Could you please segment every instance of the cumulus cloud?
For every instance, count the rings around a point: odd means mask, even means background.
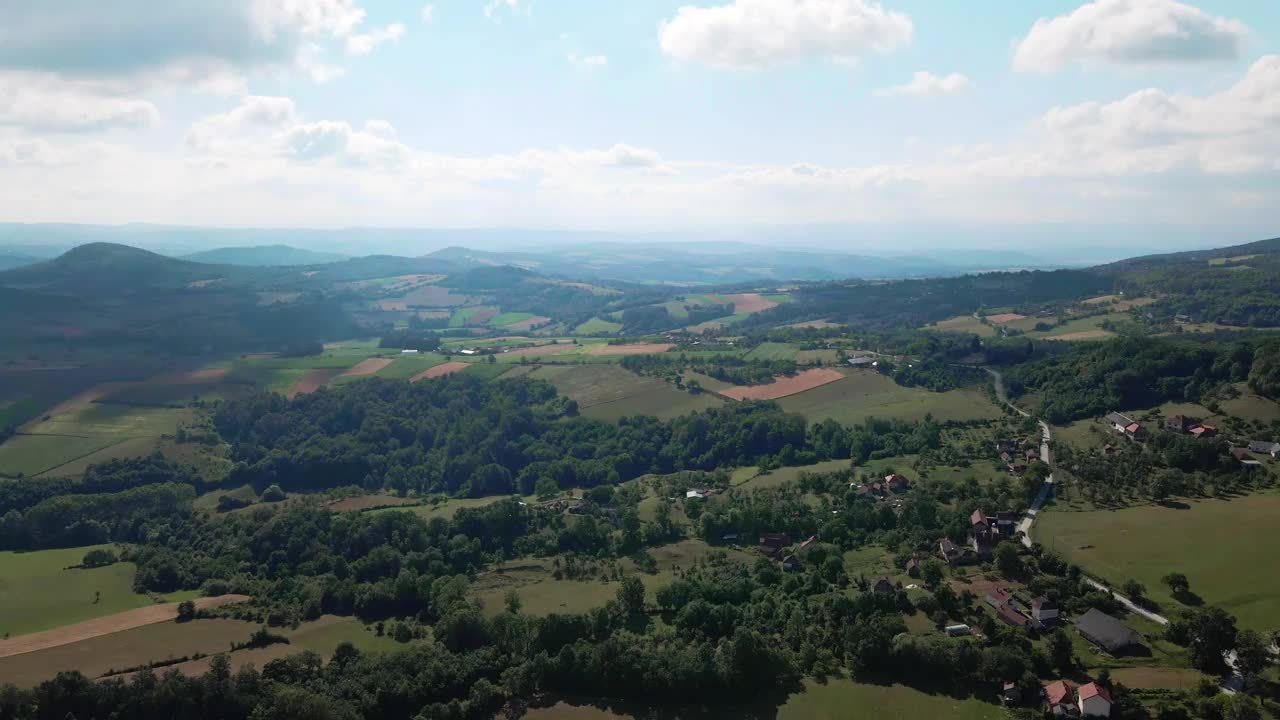
[[[965,75],[958,73],[952,73],[942,77],[926,71],[917,71],[909,83],[880,90],[875,94],[884,95],[933,96],[938,95],[963,94],[973,92],[977,86]]]
[[[108,10],[97,0],[61,0],[55,3],[22,0],[0,4],[0,69],[54,73],[61,77],[109,81],[136,91],[177,86],[227,90],[242,87],[244,75],[264,70],[295,69],[317,79],[329,79],[339,71],[323,59],[331,50],[345,47],[354,54],[368,53],[380,43],[395,41],[405,32],[400,24],[361,33],[366,13],[358,0],[171,0],[160,6],[150,0],[113,0]]]
[[[427,4],[422,7],[420,14],[421,20],[425,23],[430,23],[434,21],[435,15],[435,8],[433,4]]]
[[[0,72],[0,125],[18,126],[35,131],[87,131],[121,127],[138,128],[154,125],[159,121],[159,112],[153,104],[143,100],[115,94],[109,86],[89,81],[67,81],[50,72]]]
[[[1093,65],[1114,64],[1185,64],[1238,59],[1249,36],[1249,29],[1241,21],[1211,15],[1194,6],[1173,0],[1095,0],[1066,15],[1038,20],[1025,38],[1018,43],[1014,55],[1014,69],[1026,72],[1051,72],[1071,64]]]
[[[388,121],[380,119],[371,119],[366,121],[364,128],[365,132],[382,137],[395,137],[398,133],[397,129]]]
[[[495,22],[500,22],[504,11],[513,15],[522,15],[529,16],[532,12],[532,0],[488,0],[484,6],[485,17]]]
[[[887,10],[877,3],[864,0],[735,0],[729,4],[710,7],[686,6],[680,8],[674,18],[663,23],[660,29],[660,44],[664,53],[677,60],[702,63],[713,66],[734,68],[767,66],[810,58],[820,58],[849,61],[871,52],[893,51],[910,43],[914,25],[907,15]]]
[[[349,55],[360,56],[371,54],[378,46],[388,43],[398,44],[405,34],[406,28],[403,24],[395,23],[385,27],[375,29],[367,33],[352,35],[346,39],[346,50]]]

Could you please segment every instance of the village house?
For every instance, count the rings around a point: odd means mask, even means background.
[[[760,536],[759,543],[760,549],[764,551],[767,555],[773,556],[779,553],[783,549],[790,546],[792,543],[791,539],[785,533],[765,533]]]
[[[1077,630],[1082,637],[1102,649],[1113,655],[1119,655],[1142,647],[1141,637],[1137,632],[1119,620],[1092,607],[1076,621]]]
[[[1019,627],[1025,626],[1029,623],[1029,619],[1009,604],[1006,604],[996,608],[997,617],[1008,625]]]
[[[798,549],[803,550],[817,543],[818,539],[818,535],[812,535],[801,543]]]
[[[1189,431],[1191,435],[1199,439],[1204,439],[1216,437],[1218,433],[1216,426],[1202,424],[1194,427]]]
[[[794,555],[786,555],[781,562],[781,566],[784,571],[791,572],[796,572],[802,569],[802,564],[798,557]]]
[[[1078,705],[1081,715],[1085,717],[1109,717],[1111,713],[1112,701],[1110,695],[1106,689],[1092,682],[1080,687],[1077,693],[1078,697]]]
[[[1142,424],[1118,412],[1112,412],[1107,415],[1106,419],[1108,423],[1114,431],[1134,441],[1141,441],[1145,439],[1147,435],[1147,430]]]
[[[1024,456],[1027,462],[1033,462],[1040,459],[1039,449],[1027,448],[1024,452]]]
[[[1268,455],[1275,457],[1280,453],[1280,443],[1276,443],[1267,441],[1251,441],[1248,445],[1249,451],[1254,453]]]
[[[922,566],[919,560],[913,557],[912,559],[908,560],[905,566],[905,569],[909,577],[915,578],[919,578],[921,575]]]
[[[1021,690],[1017,684],[1012,682],[1004,682],[1001,697],[1003,703],[1007,705],[1019,705],[1022,701],[1022,694]]]
[[[894,592],[896,587],[891,579],[886,576],[880,576],[873,582],[871,587],[874,592]]]
[[[1248,448],[1238,447],[1231,450],[1232,455],[1245,470],[1253,470],[1261,467],[1262,463],[1255,459]]]
[[[884,477],[885,486],[894,493],[903,493],[910,489],[911,481],[904,476],[895,473]]]
[[[1016,461],[1007,463],[1007,467],[1010,472],[1016,475],[1020,475],[1026,471],[1027,465],[1020,461]]]
[[[1067,681],[1058,680],[1044,686],[1044,694],[1048,711],[1053,717],[1076,717],[1080,711],[1074,701],[1074,692],[1072,687]]]
[[[1031,614],[1034,619],[1041,624],[1048,625],[1057,621],[1059,617],[1059,609],[1057,603],[1043,595],[1033,600],[1031,606]]]
[[[942,559],[949,565],[954,565],[965,564],[964,561],[965,554],[962,548],[948,538],[943,538],[939,543],[939,552]]]

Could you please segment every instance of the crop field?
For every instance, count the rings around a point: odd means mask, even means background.
[[[607,334],[613,334],[619,332],[622,328],[622,324],[596,317],[579,325],[573,330],[574,334],[586,335]]]
[[[551,317],[532,315],[525,318],[509,324],[505,325],[505,329],[517,331],[527,331],[547,324],[553,321]]]
[[[735,314],[752,314],[773,308],[778,306],[779,302],[765,297],[757,293],[745,293],[725,296],[730,301],[734,304]],[[785,296],[789,300],[789,296]]]
[[[436,353],[418,353],[420,354],[403,355],[397,358],[388,366],[377,372],[378,377],[392,379],[410,379],[422,372],[445,362],[444,356]]]
[[[1159,579],[1167,572],[1183,572],[1190,580],[1192,591],[1204,598],[1205,603],[1220,606],[1236,615],[1243,627],[1265,630],[1273,628],[1280,605],[1280,573],[1273,572],[1280,562],[1280,545],[1272,541],[1275,518],[1280,515],[1280,494],[1269,492],[1226,500],[1186,500],[1187,509],[1151,505],[1111,511],[1065,511],[1058,509],[1042,514],[1033,532],[1035,539],[1091,572],[1118,586],[1132,577],[1146,585],[1149,595],[1170,611],[1180,607]],[[1206,541],[1212,545],[1212,551],[1206,551]]]
[[[788,343],[764,342],[757,346],[747,353],[745,357],[752,360],[796,360],[798,351],[796,347]]]
[[[852,466],[848,459],[826,461],[810,465],[785,467],[774,470],[766,474],[761,474],[754,468],[740,468],[743,472],[739,473],[735,471],[732,481],[734,488],[755,489],[778,486],[798,480],[803,473],[824,473],[848,469]]]
[[[923,328],[947,332],[958,332],[975,334],[984,337],[990,337],[995,336],[996,332],[994,328],[970,315],[962,315],[928,325]]]
[[[489,325],[495,327],[505,327],[534,317],[534,314],[523,312],[504,312],[491,317],[488,321]]]
[[[1027,335],[1049,339],[1069,340],[1086,339],[1095,339],[1114,336],[1114,333],[1102,329],[1103,323],[1108,321],[1115,322],[1127,321],[1130,317],[1124,313],[1108,313],[1103,315],[1099,315],[1071,320],[1048,331],[1029,330]]]
[[[791,377],[782,376],[775,378],[774,382],[765,385],[737,386],[718,391],[723,395],[736,400],[775,400],[810,391],[824,385],[842,381],[845,377],[842,373],[828,369],[811,369],[802,371]]]
[[[631,344],[619,345],[599,344],[592,346],[587,350],[587,354],[598,356],[619,356],[641,354],[654,354],[666,352],[675,346],[670,343],[651,343],[647,344]]]
[[[682,391],[659,379],[637,375],[615,365],[599,364],[574,366],[544,366],[528,374],[533,378],[546,380],[554,384],[559,392],[578,402],[581,414],[587,417],[609,421],[632,415],[650,415],[666,419],[719,405],[722,401],[706,392],[696,395]]]
[[[409,379],[412,382],[418,382],[422,380],[441,377],[460,372],[466,371],[472,364],[455,360],[434,365]]]
[[[869,416],[888,419],[919,419],[930,413],[938,421],[999,418],[1001,413],[980,390],[967,388],[940,393],[899,386],[891,379],[874,372],[856,370],[846,372],[843,379],[777,401],[784,410],[804,415],[812,422],[833,418],[845,424],[860,424]]]
[[[469,375],[485,381],[489,381],[494,380],[504,375],[511,369],[512,365],[494,363],[480,362],[475,363],[471,363],[463,372]]]
[[[80,564],[85,553],[96,547],[107,548],[111,546],[88,547],[17,553],[0,551],[0,637],[37,632],[149,605],[151,601],[147,596],[134,593],[132,587],[135,568],[131,563],[119,563],[107,567],[90,569],[68,569]]]
[[[309,394],[316,391],[321,387],[331,382],[343,374],[344,370],[336,368],[323,369],[325,368],[308,370],[294,383],[287,394],[291,398],[301,394]]]
[[[816,349],[814,350],[799,350],[795,355],[795,361],[800,364],[816,364],[820,363],[829,364],[833,364],[837,363],[839,359],[837,351],[832,349]]]
[[[374,509],[369,511],[374,513],[391,512],[410,512],[429,520],[436,517],[451,518],[460,510],[466,508],[480,508],[507,499],[508,496],[490,496],[479,498],[450,498],[440,503],[433,505],[416,505],[401,507],[390,507]]]
[[[245,642],[259,626],[253,623],[227,619],[201,619],[179,625],[173,622],[153,624],[20,655],[0,658],[0,676],[21,687],[31,687],[61,671],[78,671],[92,678],[144,664],[191,656],[198,653],[211,654],[229,651],[231,642]]]
[[[0,446],[0,476],[15,477],[27,477],[41,474],[123,442],[124,438],[94,436],[84,437],[49,435],[17,435]]]
[[[381,357],[372,357],[361,361],[348,369],[342,373],[342,377],[360,377],[373,375],[390,366],[394,361],[393,359]]]
[[[996,325],[1003,325],[1022,320],[1028,319],[1027,316],[1011,312],[986,316],[987,320]]]
[[[475,326],[485,325],[501,311],[497,308],[490,306],[472,306],[457,309],[450,319],[449,325],[452,327]]]

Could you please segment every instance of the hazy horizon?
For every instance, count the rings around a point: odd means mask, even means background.
[[[856,253],[942,251],[949,247],[1105,255],[1228,244],[1273,236],[1280,222],[1280,130],[1280,6],[1236,0],[1104,0],[1013,4],[988,0],[963,4],[902,0],[669,0],[622,5],[574,1],[403,2],[387,0],[237,0],[185,3],[158,14],[140,0],[10,4],[0,9],[0,189],[7,199],[0,221],[338,228],[544,228],[536,232],[658,233],[810,244]]]

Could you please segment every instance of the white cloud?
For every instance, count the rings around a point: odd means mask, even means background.
[[[877,3],[864,0],[735,0],[729,4],[711,7],[684,6],[679,9],[675,17],[663,23],[660,30],[660,42],[663,52],[672,58],[719,67],[759,67],[811,58],[851,61],[869,52],[894,50],[910,43],[914,25],[907,15],[887,10]]]
[[[420,14],[421,20],[425,23],[432,23],[435,18],[435,6],[432,4],[427,4],[422,7]]]
[[[1250,34],[1248,28],[1238,20],[1209,15],[1197,7],[1174,0],[1095,0],[1066,15],[1038,20],[1024,39],[1017,45],[1014,56],[1014,69],[1026,72],[1052,72],[1070,64],[1094,65],[1113,64],[1190,64],[1216,60],[1231,60],[1239,57]]]
[[[487,18],[495,22],[501,22],[502,11],[506,11],[513,15],[522,15],[529,16],[532,12],[532,0],[488,0],[484,7],[484,13]]]
[[[132,221],[262,225],[492,225],[498,217],[503,225],[609,228],[881,221],[899,223],[1202,223],[1205,217],[1234,222],[1280,223],[1280,206],[1260,200],[1280,196],[1280,54],[1262,58],[1223,91],[1198,95],[1146,90],[1108,101],[1050,108],[1010,141],[974,144],[921,155],[922,160],[860,165],[802,163],[734,164],[668,157],[653,148],[621,143],[597,147],[532,148],[502,155],[455,155],[398,141],[387,123],[374,119],[357,126],[338,119],[308,118],[288,98],[246,97],[238,106],[192,124],[183,153],[89,142],[81,134],[34,139],[0,126],[0,174],[11,220]]]
[[[346,41],[346,50],[349,55],[360,56],[368,55],[381,45],[387,43],[398,44],[406,32],[406,27],[400,23],[395,23],[385,27],[372,30],[371,32],[349,36]]]
[[[136,128],[151,126],[159,122],[159,112],[153,104],[147,101],[118,94],[102,83],[87,81],[68,81],[52,73],[0,71],[0,125],[18,126],[35,131],[87,131],[121,127]]]
[[[977,86],[966,76],[956,72],[945,76],[939,76],[926,71],[917,71],[909,83],[876,91],[878,95],[934,96],[939,95],[962,94],[973,92]]]
[[[609,61],[606,55],[600,54],[582,54],[575,51],[567,53],[566,58],[570,63],[576,67],[588,70],[595,70],[607,67]]]
[[[367,53],[379,44],[400,39],[402,24],[361,32],[367,14],[359,0],[187,0],[164,3],[162,8],[151,0],[112,0],[109,10],[98,0],[61,0],[55,3],[21,1],[0,3],[0,70],[51,73],[68,80],[94,80],[138,92],[193,88],[221,93],[243,91],[246,77],[263,72],[298,71],[320,82],[340,74],[342,69],[325,59],[345,47],[355,54]]]

